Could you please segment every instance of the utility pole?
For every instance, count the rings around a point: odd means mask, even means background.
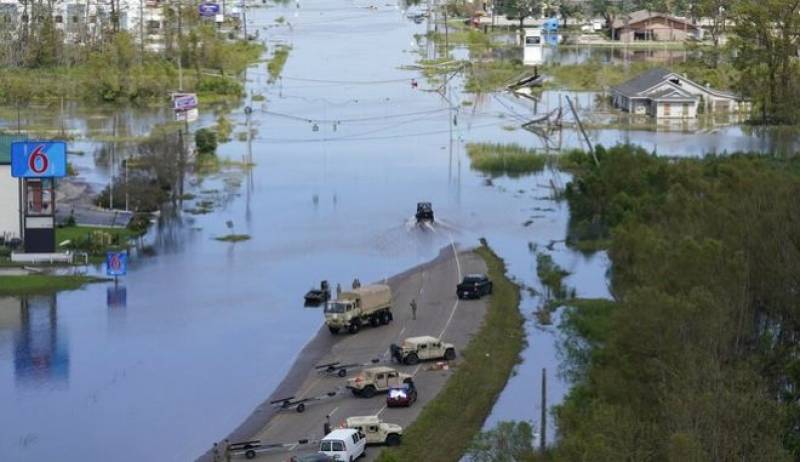
[[[542,373],[541,401],[540,432],[540,450],[543,454],[546,449],[547,416],[547,409],[546,386],[546,368],[543,368]]]
[[[248,41],[247,28],[247,22],[246,9],[247,5],[245,0],[241,0],[242,16],[243,29],[244,39],[246,41]]]
[[[114,210],[113,202],[114,180],[114,175],[115,171],[114,166],[116,146],[116,120],[117,122],[116,111],[112,120],[113,127],[112,128],[112,142],[110,158],[110,173],[109,196],[109,210]]]
[[[179,137],[180,150],[179,151],[179,166],[178,179],[179,183],[178,188],[178,194],[181,201],[184,193],[183,176],[185,157],[185,146],[183,134],[183,129],[179,129],[178,135]]]
[[[252,139],[251,122],[251,117],[252,109],[250,106],[246,106],[245,109],[246,120],[247,140],[247,160],[248,164],[252,164],[252,147],[251,143]]]
[[[588,149],[592,156],[596,166],[599,166],[599,162],[594,151],[594,149],[586,133],[579,117],[569,96],[565,94],[565,97],[568,103],[577,123],[579,129],[582,134],[587,145]]]
[[[182,60],[182,11],[180,0],[178,0],[178,62],[179,84],[179,91],[183,91],[183,83]]]
[[[144,52],[144,13],[143,15],[144,10],[143,6],[144,0],[139,0],[139,14],[140,16],[139,21],[140,43],[140,63],[143,62]]]
[[[128,162],[127,158],[122,160],[124,171],[125,196],[125,212],[129,211],[129,194],[128,171]]]

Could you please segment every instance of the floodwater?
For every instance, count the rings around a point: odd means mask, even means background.
[[[263,62],[248,71],[248,91],[266,96],[266,102],[251,102],[255,169],[242,179],[237,193],[219,202],[214,212],[198,216],[165,214],[148,235],[151,256],[136,258],[119,284],[96,284],[52,297],[3,298],[0,307],[0,460],[30,461],[50,458],[98,460],[113,452],[114,460],[191,461],[243,421],[283,378],[293,360],[321,323],[322,313],[302,307],[302,295],[323,278],[346,286],[356,275],[363,281],[379,280],[432,258],[451,240],[470,247],[483,236],[506,261],[513,276],[522,284],[538,289],[532,245],[573,273],[567,282],[582,296],[606,296],[606,255],[582,256],[563,247],[568,213],[567,205],[549,200],[550,184],[563,185],[569,177],[552,170],[519,179],[496,178],[492,182],[470,169],[463,145],[469,141],[537,143],[535,136],[517,128],[524,107],[502,95],[468,95],[458,92],[462,81],[455,79],[447,96],[455,109],[413,71],[399,70],[419,57],[413,35],[425,33],[426,25],[408,21],[400,5],[357,1],[316,0],[250,11],[251,20],[271,49],[280,42],[293,45],[282,79],[269,85]],[[531,313],[542,300],[526,294],[523,300],[530,346],[487,423],[508,419],[538,420],[540,369],[548,368],[549,403],[555,405],[568,388],[558,377],[557,331],[534,326]],[[93,154],[100,144],[87,139],[69,147],[87,153],[73,158],[82,173],[100,183],[107,173]],[[425,232],[407,224],[417,201],[431,201],[441,225]],[[701,154],[703,144],[693,135],[678,134],[671,153]],[[629,132],[630,142],[658,143],[658,153],[671,149],[660,132]],[[220,146],[220,155],[239,160],[247,151],[246,143],[235,141]],[[249,241],[232,244],[212,240],[231,231],[252,235]],[[608,144],[626,140],[618,129],[592,135]],[[234,111],[235,133],[245,131],[243,105]],[[221,179],[193,184],[196,191],[219,189]],[[564,131],[564,144],[580,145],[575,132]],[[206,108],[195,128],[213,123]],[[141,118],[164,121],[169,115],[158,111]],[[705,147],[726,137],[711,133]],[[410,78],[420,78],[420,89],[411,88]],[[587,106],[592,95],[574,95]]]

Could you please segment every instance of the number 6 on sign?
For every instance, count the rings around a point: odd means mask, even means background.
[[[127,272],[127,267],[128,257],[127,252],[116,252],[108,251],[106,259],[106,273],[107,275],[116,277],[125,275]]]

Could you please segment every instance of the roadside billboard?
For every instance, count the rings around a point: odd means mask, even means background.
[[[36,178],[65,177],[67,172],[66,143],[62,141],[25,141],[23,142],[12,142],[11,147],[11,172],[13,178]]]
[[[197,108],[198,104],[198,100],[196,94],[192,93],[177,93],[173,95],[173,109],[176,111],[184,111],[192,109]]]
[[[207,17],[215,17],[220,11],[220,5],[215,3],[202,3],[198,5],[198,11],[200,16]]]

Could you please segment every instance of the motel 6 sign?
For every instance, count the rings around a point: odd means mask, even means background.
[[[11,146],[11,172],[13,178],[43,178],[62,177],[66,176],[66,143],[62,141],[25,141],[23,142],[13,142]]]

